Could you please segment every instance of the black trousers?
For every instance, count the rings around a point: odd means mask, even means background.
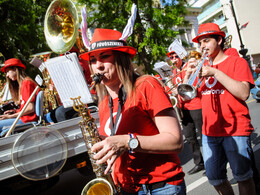
[[[186,139],[188,144],[190,145],[195,165],[203,165],[204,163],[202,155],[200,149],[200,145],[197,138],[196,128],[198,131],[198,133],[201,139],[202,139],[202,123],[203,125],[202,118],[202,110],[200,109],[196,110],[182,110],[183,114],[182,125],[183,123],[183,133]]]

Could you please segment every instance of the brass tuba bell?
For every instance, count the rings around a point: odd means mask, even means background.
[[[70,50],[73,46],[75,44],[78,33],[79,24],[78,20],[78,16],[76,7],[72,1],[70,0],[54,0],[49,6],[45,15],[44,26],[44,32],[46,40],[48,45],[51,49],[54,52],[58,54],[62,54]]]

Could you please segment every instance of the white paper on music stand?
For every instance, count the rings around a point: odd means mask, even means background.
[[[171,68],[167,63],[162,61],[163,62],[159,62],[155,63],[153,70],[154,70],[159,73],[162,78],[164,79],[164,78],[172,75],[173,73]]]
[[[171,44],[168,49],[169,52],[173,52],[173,51],[182,59],[188,55],[188,53],[176,38]]]
[[[80,96],[80,100],[85,104],[92,103],[93,99],[89,89],[85,78],[80,64],[79,63],[76,53],[72,53],[62,56],[52,58],[46,61],[45,64],[46,67],[57,91],[62,102],[65,108],[73,106],[73,102],[70,98],[76,98]]]

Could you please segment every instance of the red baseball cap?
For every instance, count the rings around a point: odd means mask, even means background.
[[[119,40],[122,35],[121,32],[115,30],[109,29],[102,29],[99,28],[95,29],[92,40],[91,40],[89,52],[84,53],[79,56],[79,57],[88,61],[89,61],[89,57],[90,53],[96,51],[100,51],[115,50],[123,52],[129,54],[131,58],[135,56],[137,51],[136,49],[130,46],[127,46],[127,44],[125,41],[121,40]]]
[[[198,43],[198,39],[203,36],[208,35],[219,35],[223,37],[224,39],[225,37],[225,32],[220,30],[219,26],[217,24],[213,23],[204,23],[206,24],[201,24],[199,27],[198,32],[196,37],[192,39],[192,41]]]
[[[21,68],[26,69],[26,66],[23,64],[22,63],[19,59],[14,58],[10,58],[12,59],[9,59],[5,61],[5,65],[1,68],[1,71],[5,73],[6,68],[11,67],[23,67]]]

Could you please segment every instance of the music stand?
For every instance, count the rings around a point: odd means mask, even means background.
[[[76,98],[80,96],[80,100],[85,104],[93,103],[94,102],[88,86],[85,78],[83,73],[81,65],[79,63],[76,53],[64,54],[66,55],[48,59],[44,64],[46,67],[57,91],[63,104],[64,108],[71,107],[73,106],[73,102],[71,98]]]

